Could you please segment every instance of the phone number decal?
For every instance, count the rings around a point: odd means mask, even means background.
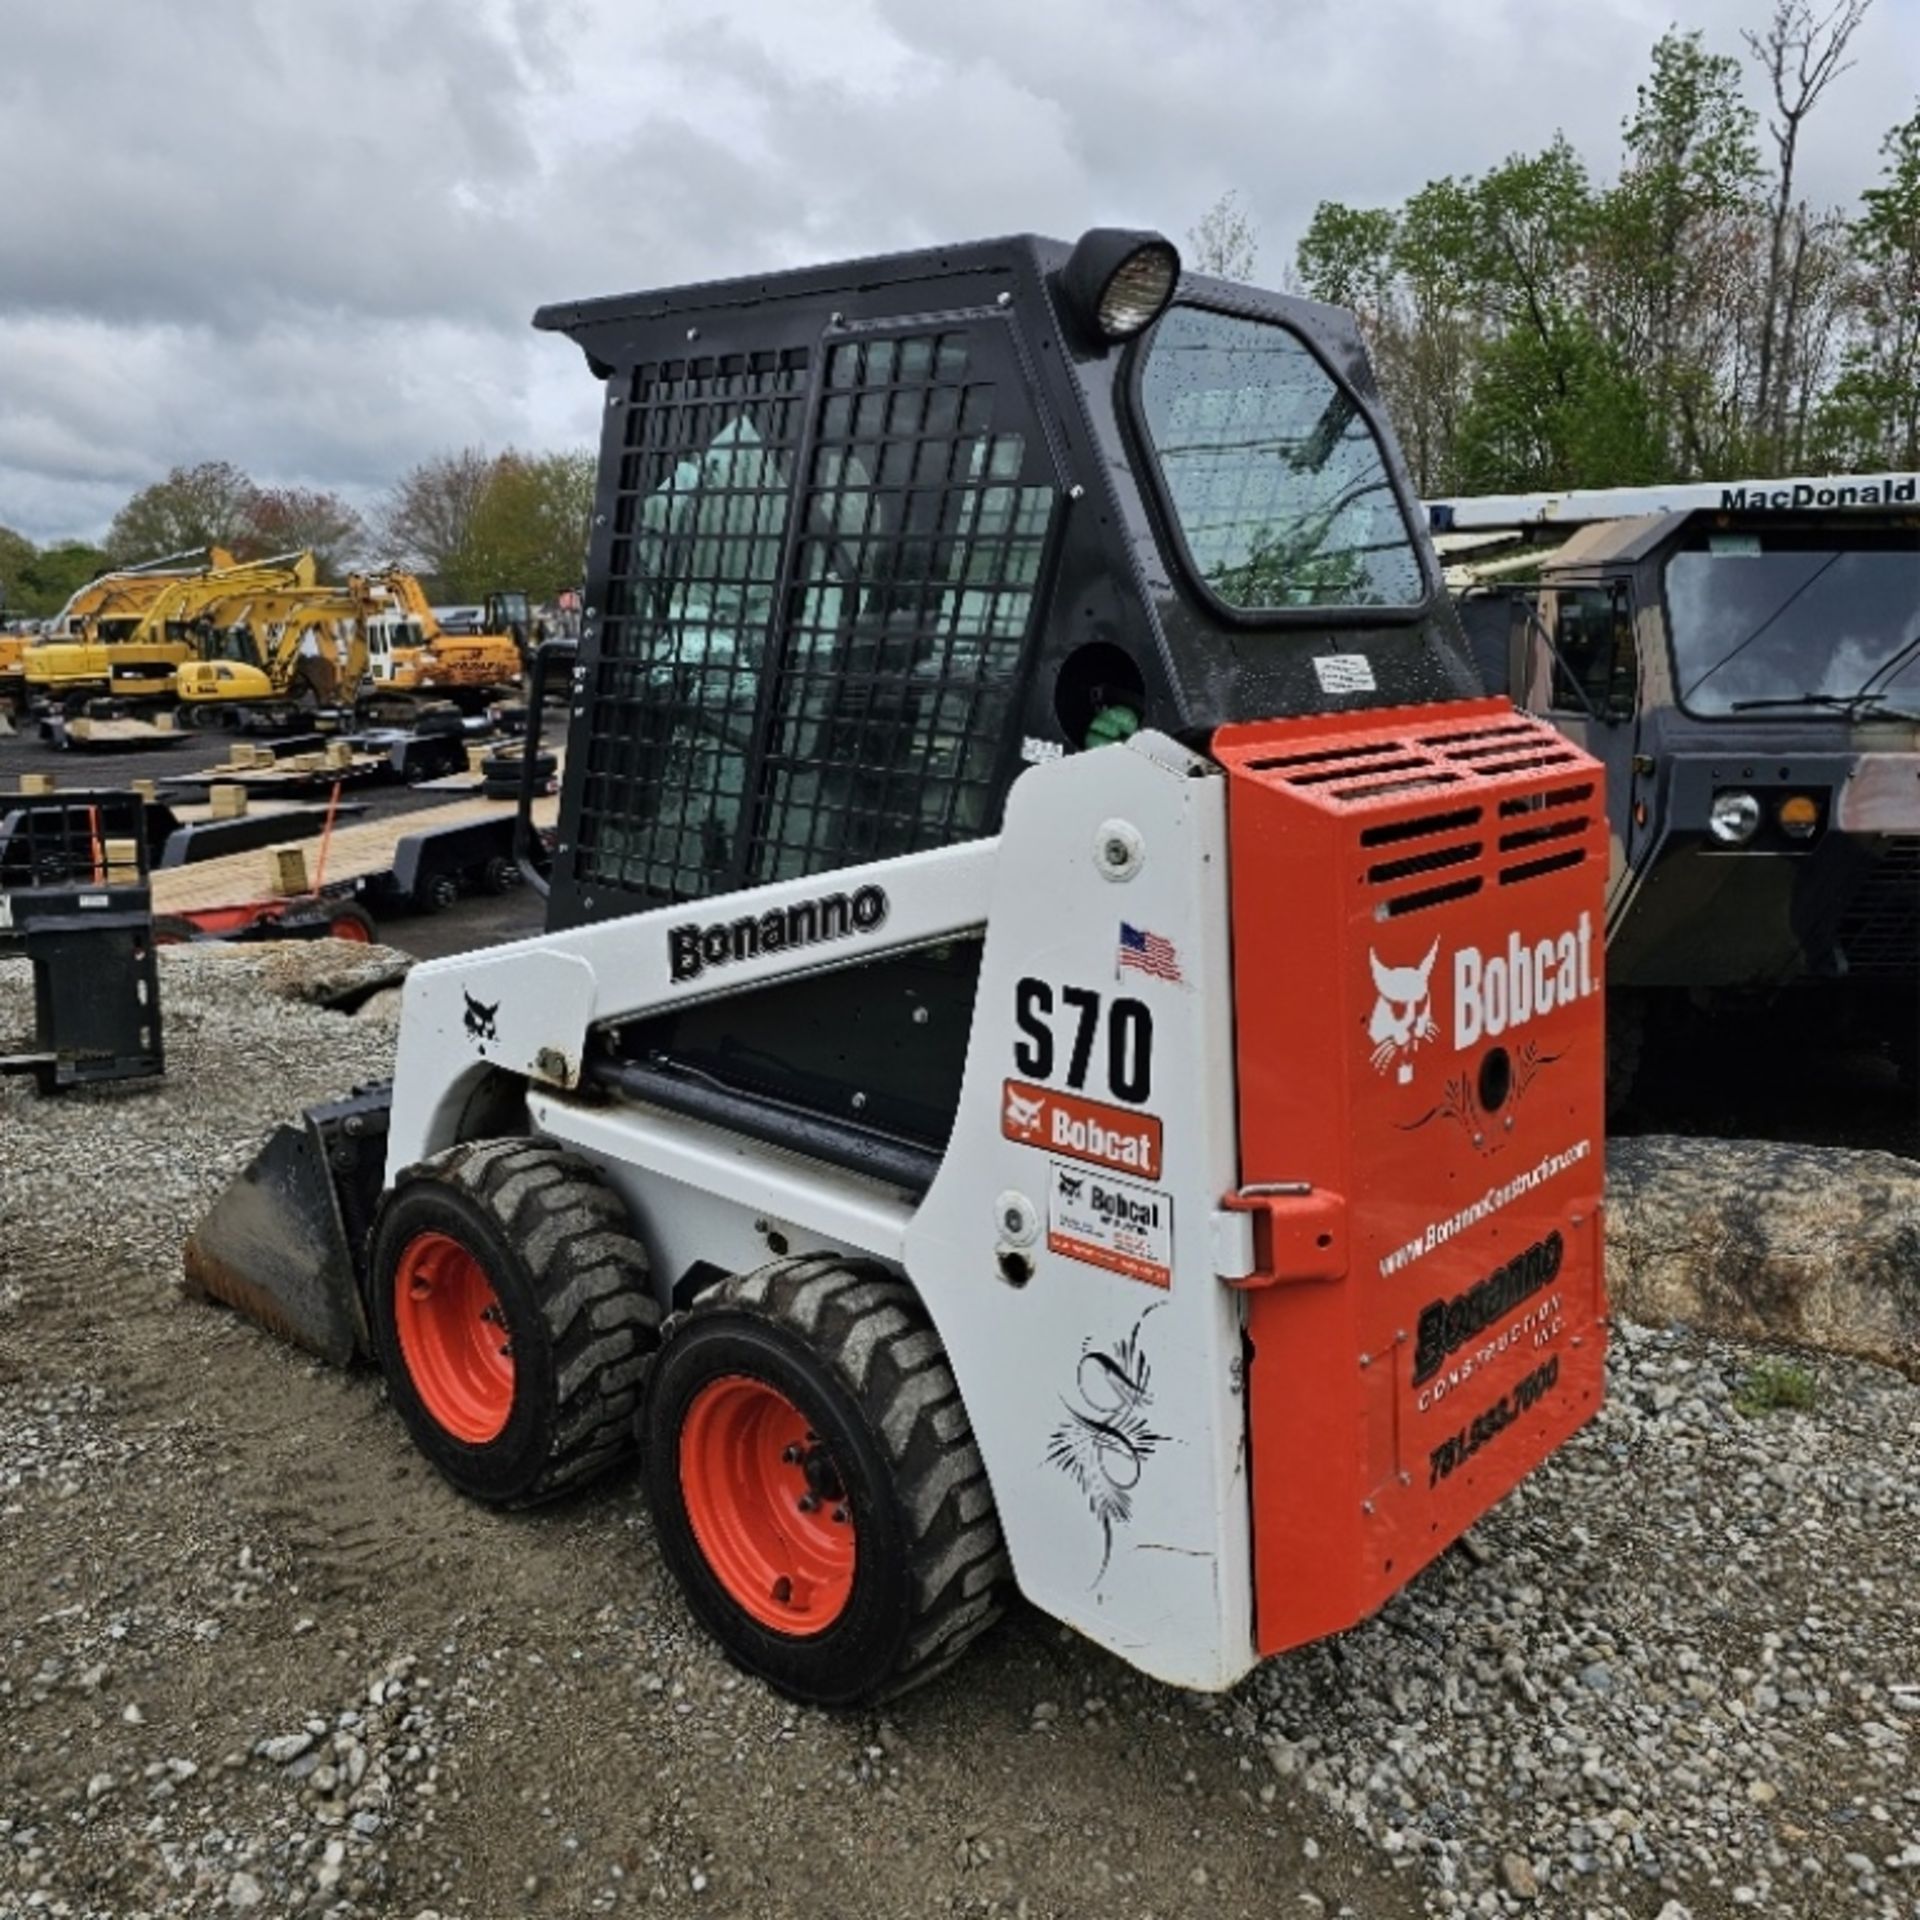
[[[1557,1384],[1560,1359],[1555,1355],[1517,1383],[1513,1389],[1430,1452],[1430,1488],[1438,1485],[1508,1428],[1517,1419],[1536,1404]]]

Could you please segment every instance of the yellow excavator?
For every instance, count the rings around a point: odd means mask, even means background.
[[[487,596],[481,632],[459,634],[447,628],[434,613],[415,575],[399,569],[352,577],[350,591],[374,604],[368,621],[369,671],[376,691],[446,698],[467,706],[519,686],[531,633],[531,611],[525,593],[503,593]]]
[[[0,632],[0,719],[10,718],[24,703],[24,676],[22,665],[24,654],[33,643],[34,636],[30,634]]]
[[[231,555],[216,547],[174,553],[101,574],[79,588],[37,634],[0,635],[0,712],[21,712],[30,696],[25,664],[29,652],[99,639],[124,640],[126,631],[169,583],[235,564]],[[126,680],[170,680],[170,662],[140,653],[123,658],[120,663]],[[42,655],[43,670],[63,656]]]
[[[354,707],[369,669],[368,604],[358,591],[308,585],[231,596],[204,612],[194,632],[194,657],[178,666],[172,678],[182,725],[203,728],[226,726],[246,714],[272,725],[296,721],[322,707]]]
[[[26,695],[70,705],[102,694],[155,702],[174,698],[176,669],[197,656],[199,632],[219,623],[217,610],[241,596],[275,589],[314,590],[317,575],[312,553],[289,554],[242,564],[218,548],[210,550],[206,564],[190,570],[155,569],[105,576],[80,591],[62,612],[52,634],[26,650],[21,665]]]

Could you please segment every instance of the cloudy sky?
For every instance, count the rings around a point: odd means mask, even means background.
[[[1069,235],[1098,222],[1156,225],[1180,239],[1222,190],[1239,188],[1262,236],[1262,268],[1277,273],[1317,200],[1389,203],[1440,173],[1470,173],[1565,130],[1594,165],[1610,170],[1649,46],[1675,15],[1729,53],[1769,0],[190,0],[0,0],[0,519],[38,539],[97,534],[128,494],[177,463],[227,457],[264,482],[335,487],[364,503],[419,457],[464,444],[578,445],[593,434],[598,394],[572,345],[526,327],[539,302],[1022,228]],[[1804,178],[1816,199],[1846,200],[1875,173],[1878,140],[1920,97],[1920,0],[1876,0],[1849,72],[1811,124]]]

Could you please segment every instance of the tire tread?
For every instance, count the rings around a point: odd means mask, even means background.
[[[553,1356],[556,1401],[548,1457],[536,1479],[503,1504],[528,1506],[554,1498],[618,1462],[635,1448],[634,1419],[644,1365],[658,1340],[662,1312],[649,1287],[647,1253],[630,1231],[622,1203],[581,1156],[543,1142],[513,1138],[464,1143],[410,1169],[406,1179],[437,1179],[459,1187],[481,1206],[511,1240],[528,1270]]]
[[[1012,1574],[982,1459],[941,1342],[911,1284],[886,1270],[833,1255],[808,1255],[781,1260],[716,1285],[665,1325],[662,1353],[684,1328],[710,1313],[746,1313],[797,1335],[852,1394],[888,1467],[908,1533],[914,1616],[890,1672],[876,1677],[868,1702],[886,1700],[934,1678],[1001,1617],[1012,1586]]]

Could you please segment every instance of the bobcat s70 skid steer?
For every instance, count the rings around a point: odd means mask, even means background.
[[[1100,229],[1072,246],[1026,237],[541,310],[535,324],[573,337],[606,393],[582,642],[563,669],[569,744],[543,936],[417,967],[407,980],[395,1078],[283,1127],[189,1242],[189,1281],[334,1360],[373,1356],[415,1441],[458,1488],[503,1505],[553,1496],[637,1450],[660,1545],[696,1613],[740,1663],[802,1699],[868,1701],[936,1673],[993,1620],[1011,1590],[1169,1683],[1223,1689],[1265,1655],[1347,1627],[1378,1607],[1596,1412],[1603,1391],[1601,772],[1576,746],[1479,690],[1350,315],[1182,272],[1159,236]]]

